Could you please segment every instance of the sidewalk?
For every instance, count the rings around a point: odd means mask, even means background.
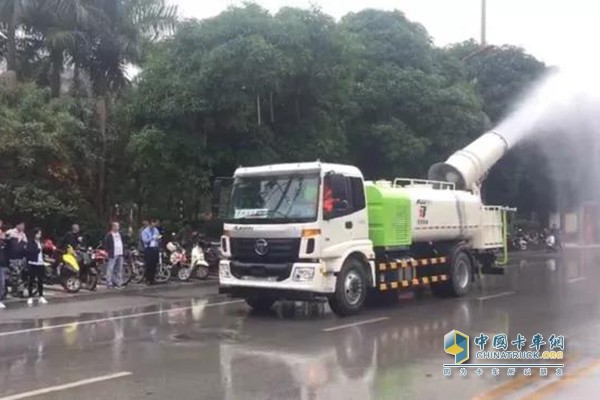
[[[183,282],[172,280],[164,284],[158,284],[151,286],[144,284],[129,283],[124,289],[109,289],[105,286],[99,284],[95,291],[89,291],[83,288],[77,293],[68,293],[59,285],[50,285],[44,287],[44,296],[49,302],[56,303],[62,303],[70,301],[83,300],[90,300],[105,297],[156,291],[161,290],[176,290],[186,288],[209,286],[218,285],[218,277],[212,276],[205,280],[191,280],[187,282]],[[7,305],[16,304],[20,303],[25,304],[28,298],[14,298],[9,295],[3,302]]]

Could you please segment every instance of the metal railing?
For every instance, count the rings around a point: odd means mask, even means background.
[[[392,187],[396,188],[400,187],[415,186],[430,186],[434,189],[443,190],[455,190],[455,184],[450,182],[417,179],[407,178],[395,178]]]

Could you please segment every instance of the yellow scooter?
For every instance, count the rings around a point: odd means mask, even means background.
[[[75,249],[71,246],[67,247],[66,251],[60,251],[49,239],[45,244],[45,251],[51,254],[51,258],[46,258],[46,280],[48,284],[61,284],[68,293],[76,293],[80,290],[82,285],[81,278],[81,269]]]

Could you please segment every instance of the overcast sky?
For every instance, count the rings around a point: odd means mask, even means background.
[[[592,62],[596,64],[600,59],[597,41],[600,36],[600,3],[595,0],[487,0],[488,16],[488,42],[495,44],[511,44],[523,47],[532,54],[550,64],[562,66]],[[315,5],[334,17],[339,18],[349,12],[370,8],[391,10],[400,9],[412,20],[417,21],[425,26],[438,45],[443,45],[480,36],[480,0],[257,0],[255,2],[274,12],[283,6],[309,7]],[[243,4],[238,0],[168,0],[179,6],[179,12],[182,17],[206,18],[216,15],[229,6]]]

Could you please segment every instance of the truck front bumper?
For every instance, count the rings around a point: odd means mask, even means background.
[[[294,263],[292,267],[292,272],[286,279],[279,281],[272,279],[252,277],[245,277],[237,278],[231,272],[229,259],[220,261],[219,276],[219,293],[226,293],[236,297],[247,297],[256,294],[268,294],[280,299],[310,299],[335,292],[335,276],[331,273],[326,271],[325,264],[321,263],[303,262]]]

